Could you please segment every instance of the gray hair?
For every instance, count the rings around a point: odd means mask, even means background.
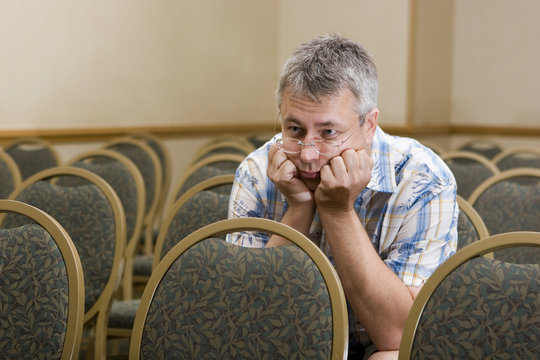
[[[297,96],[305,97],[314,102],[319,102],[321,97],[336,96],[345,88],[350,89],[358,100],[356,110],[362,119],[371,110],[377,107],[377,95],[378,89],[376,67],[371,57],[359,43],[345,38],[337,34],[331,34],[318,37],[303,44],[296,48],[285,64],[283,70],[276,93],[277,107],[281,108],[282,100],[285,92]]]

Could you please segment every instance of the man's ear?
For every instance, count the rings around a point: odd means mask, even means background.
[[[374,108],[374,109],[367,113],[364,120],[364,124],[363,126],[365,129],[366,134],[370,137],[370,139],[374,136],[378,123],[378,118],[379,112],[378,108]]]

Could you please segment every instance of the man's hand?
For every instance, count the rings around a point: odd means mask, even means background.
[[[363,149],[355,151],[351,149],[347,149],[342,154],[331,159],[329,163],[322,168],[320,172],[321,181],[315,192],[315,199],[319,210],[348,211],[354,208],[354,202],[358,195],[363,191],[370,181],[373,161],[368,153]]]
[[[269,164],[267,170],[267,175],[272,182],[277,186],[280,191],[287,199],[289,207],[301,206],[305,206],[309,205],[314,206],[314,194],[298,176],[298,171],[295,165],[290,161],[285,153],[279,149],[277,145],[273,144],[270,149],[268,157]]]

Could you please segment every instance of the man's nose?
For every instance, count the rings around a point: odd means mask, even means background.
[[[300,159],[305,162],[310,162],[317,161],[319,158],[319,154],[316,150],[315,145],[312,143],[306,143],[302,148],[300,154]]]

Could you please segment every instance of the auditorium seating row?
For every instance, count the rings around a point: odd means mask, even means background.
[[[222,323],[222,314],[235,309],[211,307],[208,303],[225,305],[224,294],[210,287],[216,280],[215,273],[226,269],[234,276],[246,258],[257,257],[250,270],[268,275],[270,266],[275,272],[279,261],[291,262],[291,272],[282,276],[291,277],[298,262],[314,261],[321,274],[316,283],[311,276],[308,289],[329,288],[316,296],[307,294],[313,303],[320,303],[320,296],[330,297],[331,308],[306,309],[307,314],[291,314],[279,320],[271,316],[271,328],[287,325],[287,320],[303,324],[305,340],[315,326],[319,330],[316,343],[310,336],[308,353],[344,354],[347,342],[347,322],[343,291],[332,268],[321,259],[317,248],[306,244],[302,238],[294,240],[309,256],[286,249],[273,253],[253,249],[244,253],[222,241],[201,242],[206,238],[222,239],[225,232],[251,230],[261,226],[265,232],[282,231],[294,239],[297,235],[275,223],[219,225],[227,216],[228,199],[236,168],[246,155],[262,143],[250,139],[235,137],[219,137],[200,148],[179,180],[171,185],[171,161],[169,151],[158,138],[147,134],[137,134],[115,139],[97,149],[82,153],[62,164],[52,145],[33,139],[21,139],[27,162],[43,167],[32,171],[18,163],[24,157],[11,154],[7,146],[0,153],[0,168],[9,169],[0,175],[5,180],[1,197],[15,203],[15,212],[26,216],[0,216],[0,228],[12,230],[30,222],[41,224],[52,236],[54,226],[58,227],[70,249],[77,287],[68,290],[80,310],[75,320],[65,320],[73,336],[66,337],[66,352],[81,358],[102,358],[112,354],[120,358],[131,350],[133,358],[155,358],[166,353],[194,359],[206,351],[229,353],[236,350],[238,356],[256,358],[260,348],[240,337],[234,347],[226,337],[227,325]],[[482,271],[492,271],[494,264],[518,264],[520,272],[538,273],[540,222],[540,169],[536,166],[501,171],[484,154],[466,158],[464,175],[478,174],[477,162],[493,171],[480,181],[480,174],[463,180],[451,152],[442,156],[455,175],[458,185],[458,204],[460,208],[458,255],[455,267],[481,255],[490,262],[482,265]],[[276,339],[259,345],[286,357],[292,356],[303,346],[287,337]],[[178,297],[198,282],[212,289],[213,298],[190,293],[182,306]],[[173,266],[181,255],[188,252],[198,258],[198,262],[184,263]],[[177,334],[168,334],[164,324],[170,329],[187,321],[191,327]],[[508,234],[514,241],[505,240],[495,247],[483,240],[497,239],[498,234]],[[201,269],[211,263],[216,266],[207,272],[214,274],[211,280],[202,277]],[[285,305],[299,299],[282,300],[273,312],[287,312]],[[438,285],[428,286],[423,301],[429,302]],[[276,277],[264,286],[270,289],[284,286]],[[192,245],[177,246],[184,237],[201,246],[190,250]],[[44,148],[52,160],[40,160],[37,151]],[[250,309],[251,315],[262,316],[260,305]],[[29,220],[36,208],[41,211],[39,220]],[[247,300],[238,297],[227,300],[236,305]],[[230,317],[228,323],[238,325],[243,319]],[[177,287],[160,287],[162,283],[177,283]],[[16,346],[31,340],[20,336]],[[260,276],[248,280],[260,286]],[[204,226],[211,226],[207,232],[197,233]],[[171,305],[165,301],[172,296],[176,302]],[[126,349],[125,344],[130,338],[132,349]],[[26,203],[34,209],[22,209]],[[415,323],[415,332],[423,328]],[[182,316],[193,311],[189,319]],[[423,307],[415,316],[421,317]],[[489,334],[474,334],[486,338]],[[448,273],[455,268],[444,268]],[[163,339],[166,332],[171,338]],[[471,154],[462,148],[461,153]]]

